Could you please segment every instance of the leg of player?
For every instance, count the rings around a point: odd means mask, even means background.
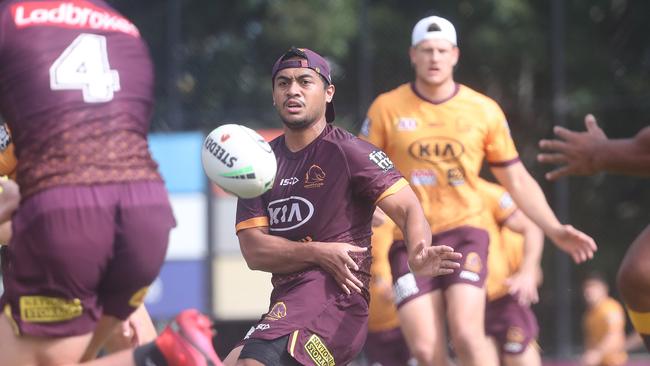
[[[541,356],[538,349],[536,344],[534,343],[529,343],[525,351],[520,354],[515,355],[511,354],[503,353],[503,364],[506,366],[542,366]]]
[[[224,366],[232,366],[236,365],[240,354],[243,347],[243,345],[240,345],[232,350],[223,361]]]
[[[648,264],[650,261],[650,224],[636,239],[629,248],[619,268],[617,281],[619,290],[627,308],[631,320],[635,328],[641,335],[648,350],[650,350],[650,267]]]
[[[3,313],[0,317],[0,365],[15,365],[19,366],[28,365],[51,365],[55,362],[74,362],[80,359],[84,350],[88,344],[91,338],[91,333],[78,336],[62,338],[52,338],[21,336],[17,336],[14,330],[14,322]]]
[[[458,283],[450,286],[444,291],[447,307],[447,317],[453,345],[461,364],[467,366],[490,366],[499,364],[494,360],[489,360],[485,358],[487,343],[488,341],[485,335],[485,328],[484,321],[486,294],[484,288],[480,288],[466,284]]]
[[[487,340],[485,349],[485,353],[486,359],[494,360],[500,360],[499,344],[497,340],[493,337],[488,335],[486,336]],[[498,361],[497,362],[498,365]]]
[[[144,305],[142,305],[125,321],[121,325],[109,338],[104,346],[104,350],[109,354],[148,343],[154,340],[157,335],[156,329]]]
[[[450,359],[448,348],[448,339],[446,329],[446,324],[444,314],[446,314],[446,310],[442,291],[434,291],[433,302],[433,309],[436,319],[434,323],[435,341],[433,360],[433,364],[437,366],[452,366],[454,365]]]
[[[441,299],[441,291],[437,290],[417,297],[405,303],[398,308],[398,312],[401,328],[411,353],[417,360],[419,365],[426,366],[434,365],[434,359],[435,339],[437,335],[435,332],[435,322],[445,321],[434,313],[434,308],[433,304],[436,298]]]
[[[99,352],[103,347],[106,342],[120,327],[122,323],[122,320],[111,316],[103,315],[102,316],[97,323],[95,330],[89,343],[81,359],[82,362],[88,361],[96,358]]]

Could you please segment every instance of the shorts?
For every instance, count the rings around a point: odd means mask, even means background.
[[[530,307],[520,305],[514,297],[509,294],[495,300],[487,302],[486,307],[485,321],[486,325],[486,334],[496,340],[501,353],[514,355],[518,355],[525,351],[529,344],[534,341],[537,337],[539,329],[536,318]]]
[[[408,365],[411,358],[408,346],[402,333],[401,329],[399,327],[388,330],[375,332],[369,332],[366,341],[364,348],[364,352],[369,365],[374,366],[403,366]]]
[[[389,252],[389,259],[393,281],[393,286],[395,294],[395,302],[398,308],[413,299],[438,289],[444,290],[454,284],[463,283],[482,288],[487,275],[487,262],[489,238],[487,231],[479,228],[465,226],[434,234],[432,238],[433,245],[446,245],[452,247],[456,252],[460,252],[463,256],[461,268],[448,275],[433,277],[424,277],[414,276],[410,271],[408,265],[408,255],[406,246],[403,240],[394,241]]]
[[[365,340],[367,331],[368,303],[361,294],[355,293],[348,295],[339,287],[332,276],[320,270],[311,270],[275,288],[272,293],[270,309],[248,333],[242,342],[247,349],[247,342],[253,339],[274,340],[288,335],[287,351],[292,358],[302,365],[346,365],[360,352]]]
[[[89,186],[65,186],[46,189],[27,198],[13,216],[13,235],[9,245],[3,248],[3,270],[5,291],[0,301],[3,311],[13,323],[17,334],[52,337],[68,337],[91,332],[102,313],[124,320],[142,303],[148,287],[157,276],[165,258],[170,230],[176,225],[164,184],[157,181],[147,181]]]
[[[288,366],[301,365],[287,352],[287,346],[289,339],[289,335],[272,340],[250,339],[245,344],[240,353],[239,359],[254,359],[266,366]]]

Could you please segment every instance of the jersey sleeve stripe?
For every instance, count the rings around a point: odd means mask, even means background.
[[[236,225],[236,232],[242,230],[251,228],[269,226],[269,221],[268,217],[263,216],[265,217],[254,217],[238,223]]]
[[[407,182],[405,178],[400,178],[400,179],[383,192],[377,199],[374,204],[376,204],[383,199],[388,196],[392,195],[396,193],[404,187],[409,185],[408,180]]]
[[[489,165],[493,167],[504,167],[512,165],[520,161],[520,159],[521,158],[517,157],[509,160],[496,162],[488,162]]]

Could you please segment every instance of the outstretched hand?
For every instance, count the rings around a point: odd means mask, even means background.
[[[453,273],[455,269],[461,268],[458,262],[462,257],[462,254],[454,251],[451,247],[443,245],[425,247],[423,243],[419,243],[413,252],[409,257],[409,267],[414,274],[420,276],[430,276],[430,277],[449,274]]]
[[[550,152],[538,154],[537,160],[542,163],[561,165],[544,176],[549,180],[555,180],[561,177],[572,175],[592,175],[598,171],[593,159],[594,153],[600,143],[607,140],[607,137],[603,131],[598,125],[594,116],[588,113],[585,117],[586,131],[580,132],[573,131],[558,126],[554,127],[554,132],[558,139],[547,140],[545,139],[539,142],[540,148]]]
[[[352,273],[350,269],[359,270],[359,268],[350,255],[349,252],[365,252],[368,248],[359,247],[346,243],[335,242],[329,243],[325,245],[314,245],[315,250],[317,250],[317,261],[320,267],[325,270],[333,276],[341,288],[349,295],[352,289],[360,294],[363,283]]]
[[[551,237],[556,246],[570,255],[575,263],[581,263],[593,258],[594,252],[598,249],[593,238],[569,225],[562,225],[559,231],[553,234]]]

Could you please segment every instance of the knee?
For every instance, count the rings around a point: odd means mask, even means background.
[[[412,345],[411,350],[412,356],[416,358],[419,365],[434,365],[434,359],[435,355],[434,348],[431,344],[426,344],[423,342],[417,342],[416,344]]]
[[[461,329],[452,336],[452,340],[454,347],[459,353],[468,354],[473,354],[479,352],[482,345],[480,341],[487,341],[486,337],[480,337],[479,334],[468,329]]]
[[[650,307],[650,292],[647,291],[650,286],[650,266],[642,264],[642,261],[635,257],[628,258],[626,257],[619,269],[617,276],[617,286],[625,303],[633,308],[641,310]]]

